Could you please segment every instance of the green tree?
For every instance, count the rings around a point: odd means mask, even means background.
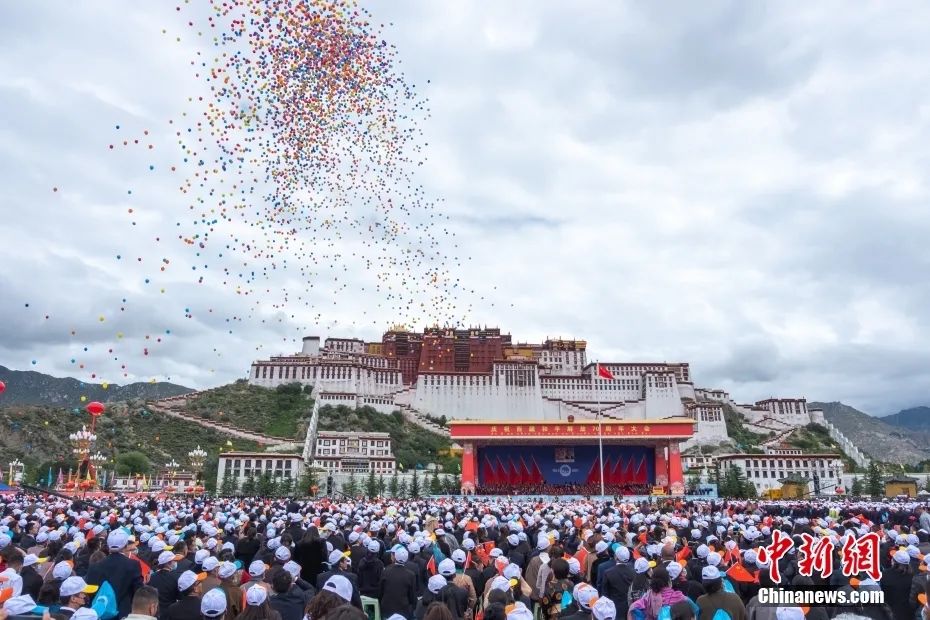
[[[853,479],[851,487],[850,492],[852,496],[857,497],[862,496],[864,489],[864,485],[861,478],[857,474]]]
[[[311,488],[320,486],[319,478],[319,474],[318,470],[312,467],[308,467],[303,472],[294,490],[295,496],[300,497],[307,497],[312,493]]]
[[[235,478],[231,475],[224,477],[223,482],[221,486],[219,494],[224,497],[229,497],[234,495],[237,493],[236,482]]]
[[[720,489],[721,496],[730,498],[743,499],[747,497],[747,482],[740,468],[735,465],[731,465],[725,474]]]
[[[392,498],[399,497],[399,489],[400,489],[398,473],[396,471],[391,478],[388,487],[388,492]]]
[[[699,488],[702,483],[701,476],[699,472],[694,472],[688,476],[686,483],[686,489],[689,494],[696,494]]]
[[[872,497],[879,497],[883,495],[883,483],[880,469],[875,461],[872,461],[869,466],[866,474],[865,485],[865,492]]]
[[[438,475],[438,473],[435,469],[432,476],[430,480],[430,493],[433,495],[439,495],[443,494],[443,488]]]
[[[262,497],[270,497],[274,496],[276,490],[275,487],[275,483],[269,472],[264,472],[257,481],[256,486],[256,493]]]
[[[292,497],[294,494],[294,480],[289,476],[283,476],[278,480],[277,487],[278,495],[282,497]]]
[[[120,454],[116,459],[116,470],[121,475],[125,475],[148,474],[151,469],[151,463],[148,457],[141,452],[135,451],[130,451]]]
[[[452,475],[448,475],[444,477],[444,493],[451,495],[458,495],[460,492],[460,485],[458,480],[458,476]]]
[[[386,490],[386,482],[383,474],[379,476],[377,485],[378,495],[384,498]]]
[[[378,486],[377,479],[374,472],[374,469],[370,469],[369,474],[366,481],[365,490],[365,494],[370,500],[378,495]]]
[[[421,492],[420,482],[418,476],[418,470],[414,469],[412,478],[410,483],[409,490],[409,496],[414,499],[419,499]]]
[[[342,485],[341,491],[346,495],[354,498],[359,494],[359,490],[357,481],[354,473],[350,473],[348,480]]]
[[[242,486],[241,493],[245,496],[255,496],[257,489],[257,483],[254,475],[250,472],[246,478]]]
[[[396,497],[404,499],[409,497],[410,492],[408,484],[406,480],[401,480]]]

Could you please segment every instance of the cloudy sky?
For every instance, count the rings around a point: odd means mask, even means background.
[[[842,401],[879,415],[930,402],[928,145],[930,46],[926,37],[927,6],[908,4],[778,3],[487,2],[448,3],[414,0],[367,4],[398,52],[406,78],[428,97],[431,116],[422,124],[428,160],[415,179],[444,212],[467,256],[457,274],[474,293],[468,315],[474,324],[499,325],[526,342],[553,336],[586,338],[591,358],[606,361],[687,360],[698,385],[727,388],[741,401],[780,395]],[[326,282],[319,282],[315,311],[259,311],[231,289],[158,267],[163,256],[185,266],[195,261],[180,241],[160,236],[187,206],[175,182],[160,173],[176,156],[165,149],[109,151],[107,145],[145,128],[159,146],[170,143],[175,128],[169,125],[204,88],[191,71],[190,58],[210,43],[193,35],[185,22],[197,7],[91,1],[79,3],[28,2],[7,6],[0,60],[0,216],[0,365],[114,383],[156,378],[204,388],[244,376],[253,358],[295,350],[301,334],[342,335],[374,339],[393,321],[354,265],[340,283],[358,291],[329,308]]]

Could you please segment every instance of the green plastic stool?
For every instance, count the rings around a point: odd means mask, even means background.
[[[380,605],[378,599],[366,596],[361,596],[362,609],[370,620],[381,620]]]

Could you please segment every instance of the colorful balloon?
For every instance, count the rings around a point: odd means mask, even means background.
[[[105,406],[101,403],[97,401],[92,401],[86,405],[85,409],[91,416],[97,417],[103,414],[105,410]]]

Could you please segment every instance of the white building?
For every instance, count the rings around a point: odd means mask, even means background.
[[[401,409],[407,417],[423,420],[426,415],[450,419],[535,420],[594,420],[600,415],[610,419],[641,420],[688,416],[695,421],[695,435],[683,448],[699,445],[717,445],[728,440],[724,410],[728,406],[745,417],[747,429],[763,435],[779,434],[812,423],[825,424],[822,411],[808,407],[805,399],[767,399],[751,405],[737,404],[725,390],[695,388],[688,363],[602,363],[615,379],[597,377],[594,364],[587,363],[584,341],[547,340],[544,344],[514,344],[494,330],[486,332],[462,332],[470,338],[457,340],[451,332],[442,334],[393,331],[385,335],[382,342],[366,343],[358,339],[328,338],[323,342],[316,336],[304,338],[301,352],[252,362],[248,382],[269,388],[293,382],[312,386],[317,407],[326,405],[369,406],[384,414]],[[310,463],[313,459],[315,425],[307,436],[304,453]]]
[[[219,460],[217,478],[217,490],[221,489],[224,481],[228,477],[232,477],[235,481],[235,486],[238,490],[249,477],[257,478],[268,472],[274,479],[298,479],[302,476],[304,468],[304,461],[301,455],[293,454],[280,454],[268,452],[227,452],[219,454]]]
[[[396,462],[392,452],[390,433],[369,432],[363,433],[324,431],[318,431],[314,462],[314,467],[333,473],[359,473],[368,474],[371,470],[377,475],[383,474],[388,475],[395,473]]]
[[[836,488],[843,485],[843,462],[839,454],[728,454],[715,457],[714,461],[721,479],[732,465],[737,466],[749,482],[753,483],[759,494],[771,489],[781,489],[780,480],[792,475],[809,478],[810,493],[815,493],[815,478],[819,481],[820,495],[836,495]]]

